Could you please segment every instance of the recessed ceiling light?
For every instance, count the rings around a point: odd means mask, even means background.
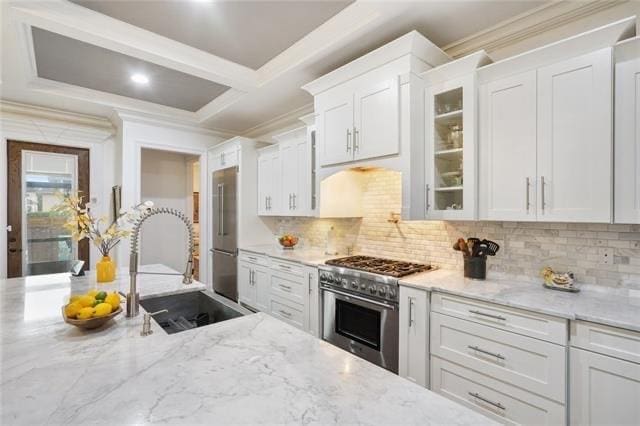
[[[149,83],[149,79],[146,75],[138,73],[131,75],[131,80],[136,83],[139,84],[145,85]]]

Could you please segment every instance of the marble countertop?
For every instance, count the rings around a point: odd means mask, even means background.
[[[468,279],[463,277],[462,271],[437,270],[402,278],[399,283],[403,285],[462,296],[542,313],[569,319],[589,321],[636,331],[640,331],[640,295],[620,294],[613,291],[596,290],[591,286],[582,286],[580,293],[570,293],[546,289],[540,284],[504,278],[481,280]]]
[[[16,425],[51,424],[258,424],[344,423],[383,424],[493,424],[491,420],[267,315],[256,314],[168,336],[152,321],[153,335],[140,337],[142,315],[130,320],[121,315],[104,327],[93,331],[83,331],[62,322],[60,307],[72,292],[82,291],[95,286],[95,277],[71,278],[66,273],[0,281],[1,405],[0,423]],[[178,277],[170,277],[176,281],[155,286],[141,284],[140,288],[148,298],[156,288],[162,294],[185,291]]]
[[[329,255],[318,249],[297,247],[292,250],[284,250],[281,246],[270,244],[272,245],[258,245],[241,247],[240,250],[247,251],[268,256],[270,257],[301,263],[313,267],[321,265],[327,260],[345,256],[340,254]]]

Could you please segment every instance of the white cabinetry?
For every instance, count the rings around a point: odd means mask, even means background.
[[[400,316],[399,345],[399,375],[425,387],[429,386],[429,296],[426,291],[409,287],[400,286],[399,312]]]
[[[612,209],[612,49],[607,48],[512,76],[488,82],[481,88],[481,137],[480,141],[481,219],[592,222],[610,222]]]
[[[615,181],[614,196],[615,200],[614,219],[615,223],[640,223],[640,36],[638,38],[622,43],[615,48],[616,65],[615,66]]]
[[[226,144],[218,148],[213,148],[209,153],[209,157],[211,168],[214,171],[236,166],[238,165],[238,146],[234,145],[230,146],[226,145]]]
[[[322,109],[318,111],[319,115],[318,124],[320,139],[320,165],[329,165],[347,162],[353,160],[353,95],[352,91],[338,90],[322,104]]]
[[[280,142],[276,145],[264,148],[259,152],[258,165],[258,214],[268,216],[309,216],[312,212],[312,197],[316,194],[312,187],[312,170],[314,158],[311,151],[311,144],[309,138],[312,134],[308,132],[305,126],[273,137]]]
[[[238,264],[238,301],[243,304],[255,310],[262,311],[268,309],[270,300],[269,281],[268,259],[262,256],[252,254],[240,253]]]
[[[258,156],[258,214],[268,216],[280,214],[281,210],[281,183],[282,179],[280,163],[280,148],[276,145],[264,148],[259,151]]]
[[[570,422],[574,425],[640,425],[640,333],[578,321],[572,324],[572,346],[570,354]]]

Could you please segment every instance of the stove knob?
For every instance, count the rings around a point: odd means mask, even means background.
[[[397,295],[395,289],[391,288],[390,290],[389,288],[389,297],[393,299],[395,299]]]
[[[334,282],[334,279],[332,275],[328,274],[327,273],[326,280],[327,282],[332,283]]]
[[[369,287],[369,290],[371,294],[376,294],[377,288],[373,285]]]
[[[366,288],[366,283],[362,283],[361,282],[360,287],[361,290],[365,290]]]
[[[348,282],[347,279],[343,278],[341,281],[341,283],[343,287],[347,287],[348,286]]]
[[[322,273],[321,275],[320,273],[320,280],[322,281],[326,281],[327,279],[327,275],[326,273]]]
[[[384,287],[380,287],[378,290],[379,295],[381,296],[385,296],[386,292],[386,288]]]
[[[351,283],[351,288],[356,289],[358,288],[358,283],[354,280],[352,280]]]

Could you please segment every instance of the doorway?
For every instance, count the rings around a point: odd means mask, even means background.
[[[89,196],[90,182],[89,150],[85,149],[10,140],[7,143],[7,217],[8,221],[7,276],[10,278],[64,272],[68,271],[76,258],[85,262],[85,270],[89,269],[89,241],[85,239],[79,242],[73,241],[69,232],[62,227],[66,218],[50,210],[58,203],[57,193],[80,192],[86,202]]]

